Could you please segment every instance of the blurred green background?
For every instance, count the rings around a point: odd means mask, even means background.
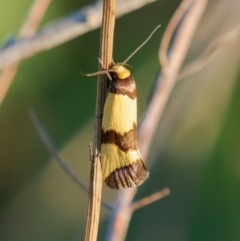
[[[36,55],[22,62],[16,77],[0,109],[0,241],[48,241],[83,240],[86,217],[87,195],[74,184],[49,156],[38,137],[28,116],[29,107],[36,109],[62,155],[78,173],[84,182],[88,184],[89,162],[88,144],[92,141],[96,93],[96,78],[86,78],[80,74],[80,70],[85,73],[96,72],[100,29],[97,29],[48,51]],[[139,189],[136,200],[168,186],[171,190],[170,196],[135,212],[130,224],[127,240],[202,241],[236,241],[240,240],[240,107],[240,51],[239,42],[231,47],[221,50],[208,66],[178,83],[173,91],[153,142],[150,154],[147,161],[151,169],[150,179]],[[173,0],[160,0],[117,19],[114,46],[114,60],[121,62],[141,43],[158,24],[163,25],[147,44],[129,62],[138,87],[138,117],[143,113],[151,86],[158,67],[158,50],[161,38],[168,22],[181,1]],[[188,62],[199,55],[213,39],[237,27],[240,20],[239,10],[240,4],[238,0],[210,1],[193,41],[186,60]],[[31,0],[0,0],[0,42],[2,46],[9,37],[17,34],[32,2]],[[53,0],[44,18],[43,25],[66,15],[91,2],[81,0],[57,1]],[[102,207],[99,234],[99,240],[104,240],[109,213]],[[105,199],[112,203],[117,192],[108,189],[104,186],[103,195]]]

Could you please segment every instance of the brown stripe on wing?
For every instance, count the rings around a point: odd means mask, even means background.
[[[136,85],[134,80],[132,76],[130,76],[124,79],[119,79],[116,73],[111,73],[112,80],[110,86],[110,92],[114,94],[116,94],[127,95],[129,98],[134,99],[136,98]]]
[[[136,137],[137,133],[137,128],[135,123],[133,123],[133,129],[127,132],[122,135],[113,130],[109,130],[105,132],[106,131],[102,130],[101,137],[101,143],[104,144],[113,144],[120,148],[122,151],[126,152],[130,150],[136,150],[138,149]]]
[[[117,189],[130,188],[135,187],[140,185],[148,178],[149,174],[149,173],[145,165],[142,160],[138,160],[132,164],[128,166],[119,168],[114,171],[104,180],[107,186],[113,189]]]

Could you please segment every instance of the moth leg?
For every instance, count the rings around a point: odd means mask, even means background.
[[[93,162],[94,160],[94,155],[93,151],[92,142],[89,143],[89,147],[90,161]],[[95,157],[101,157],[101,152],[100,152],[98,153],[97,153]]]
[[[94,158],[92,146],[92,142],[90,142],[89,145],[89,150],[90,158],[90,162],[93,162]]]
[[[101,59],[99,57],[98,60],[103,70],[107,70],[106,69]]]
[[[98,58],[98,60],[103,70],[107,70],[104,65],[100,58]],[[113,80],[112,79],[110,75],[109,72],[106,72],[106,74],[109,80]]]
[[[103,70],[107,70],[107,69],[104,65],[100,58],[98,58],[98,60],[101,65],[103,69]],[[114,65],[115,65],[115,60],[114,62],[113,58],[111,64]]]
[[[103,113],[103,110],[100,114],[96,115],[95,114],[95,118],[99,118],[102,117]]]

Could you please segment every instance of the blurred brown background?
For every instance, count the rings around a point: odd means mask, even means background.
[[[61,153],[75,169],[83,180],[88,184],[89,162],[88,145],[93,136],[93,127],[96,93],[96,78],[86,78],[80,74],[80,70],[85,73],[96,72],[100,30],[97,29],[48,51],[36,55],[22,62],[18,73],[0,109],[0,241],[48,241],[82,240],[85,226],[87,202],[87,195],[74,184],[49,156],[38,137],[28,116],[29,107],[36,109]],[[150,179],[139,189],[136,200],[168,186],[172,193],[167,198],[136,211],[130,225],[127,240],[202,241],[238,241],[240,236],[240,104],[240,49],[239,42],[231,47],[222,49],[208,66],[177,83],[171,96],[155,137],[148,161],[151,171]],[[114,53],[114,60],[121,62],[141,43],[158,24],[163,25],[152,38],[128,63],[132,66],[131,71],[138,85],[138,113],[139,119],[143,112],[152,82],[158,69],[158,49],[164,29],[181,1],[173,0],[160,0],[119,18],[116,22]],[[240,21],[240,2],[236,0],[210,0],[208,6],[192,43],[186,63],[199,56],[212,40],[237,27]],[[9,36],[16,35],[32,3],[32,0],[0,0],[0,44],[4,44]],[[53,1],[45,16],[43,25],[66,15],[91,2],[86,0]],[[102,208],[100,224],[99,240],[104,240],[109,211]],[[104,187],[103,198],[113,203],[116,192]]]

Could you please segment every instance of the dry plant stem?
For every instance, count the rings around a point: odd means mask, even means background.
[[[140,151],[144,160],[146,160],[152,140],[160,119],[162,115],[168,99],[176,81],[177,76],[190,44],[191,40],[208,1],[206,0],[196,0],[191,2],[191,7],[187,10],[182,21],[175,24],[175,26],[179,25],[177,32],[171,46],[171,50],[165,49],[160,51],[170,52],[166,67],[162,71],[159,77],[158,85],[156,87],[139,130],[138,135],[138,140]],[[119,194],[116,201],[115,208],[111,214],[108,229],[107,240],[122,241],[125,239],[132,213],[127,211],[126,207],[130,206],[137,190],[138,189],[127,189],[119,192]],[[189,2],[189,0],[185,0],[181,5]],[[173,35],[168,38],[171,39]]]
[[[102,189],[102,174],[100,158],[101,144],[101,113],[102,113],[105,100],[107,83],[106,76],[104,75],[99,75],[97,85],[97,95],[95,117],[95,126],[93,148],[94,159],[91,167],[89,187],[88,207],[87,216],[87,221],[85,235],[85,241],[93,241],[97,240],[98,227],[99,223],[100,208],[100,204]],[[115,21],[115,12],[116,0],[104,0],[103,5],[103,14],[101,34],[100,45],[100,58],[104,66],[107,68],[109,67],[112,61],[113,42]],[[99,70],[101,70],[101,67],[99,63]]]
[[[19,33],[19,38],[24,38],[32,36],[36,31],[51,1],[52,0],[35,0],[29,12],[28,16],[23,25]],[[1,105],[12,82],[18,70],[18,64],[16,63],[15,65],[9,66],[3,70],[0,76],[0,105]]]

